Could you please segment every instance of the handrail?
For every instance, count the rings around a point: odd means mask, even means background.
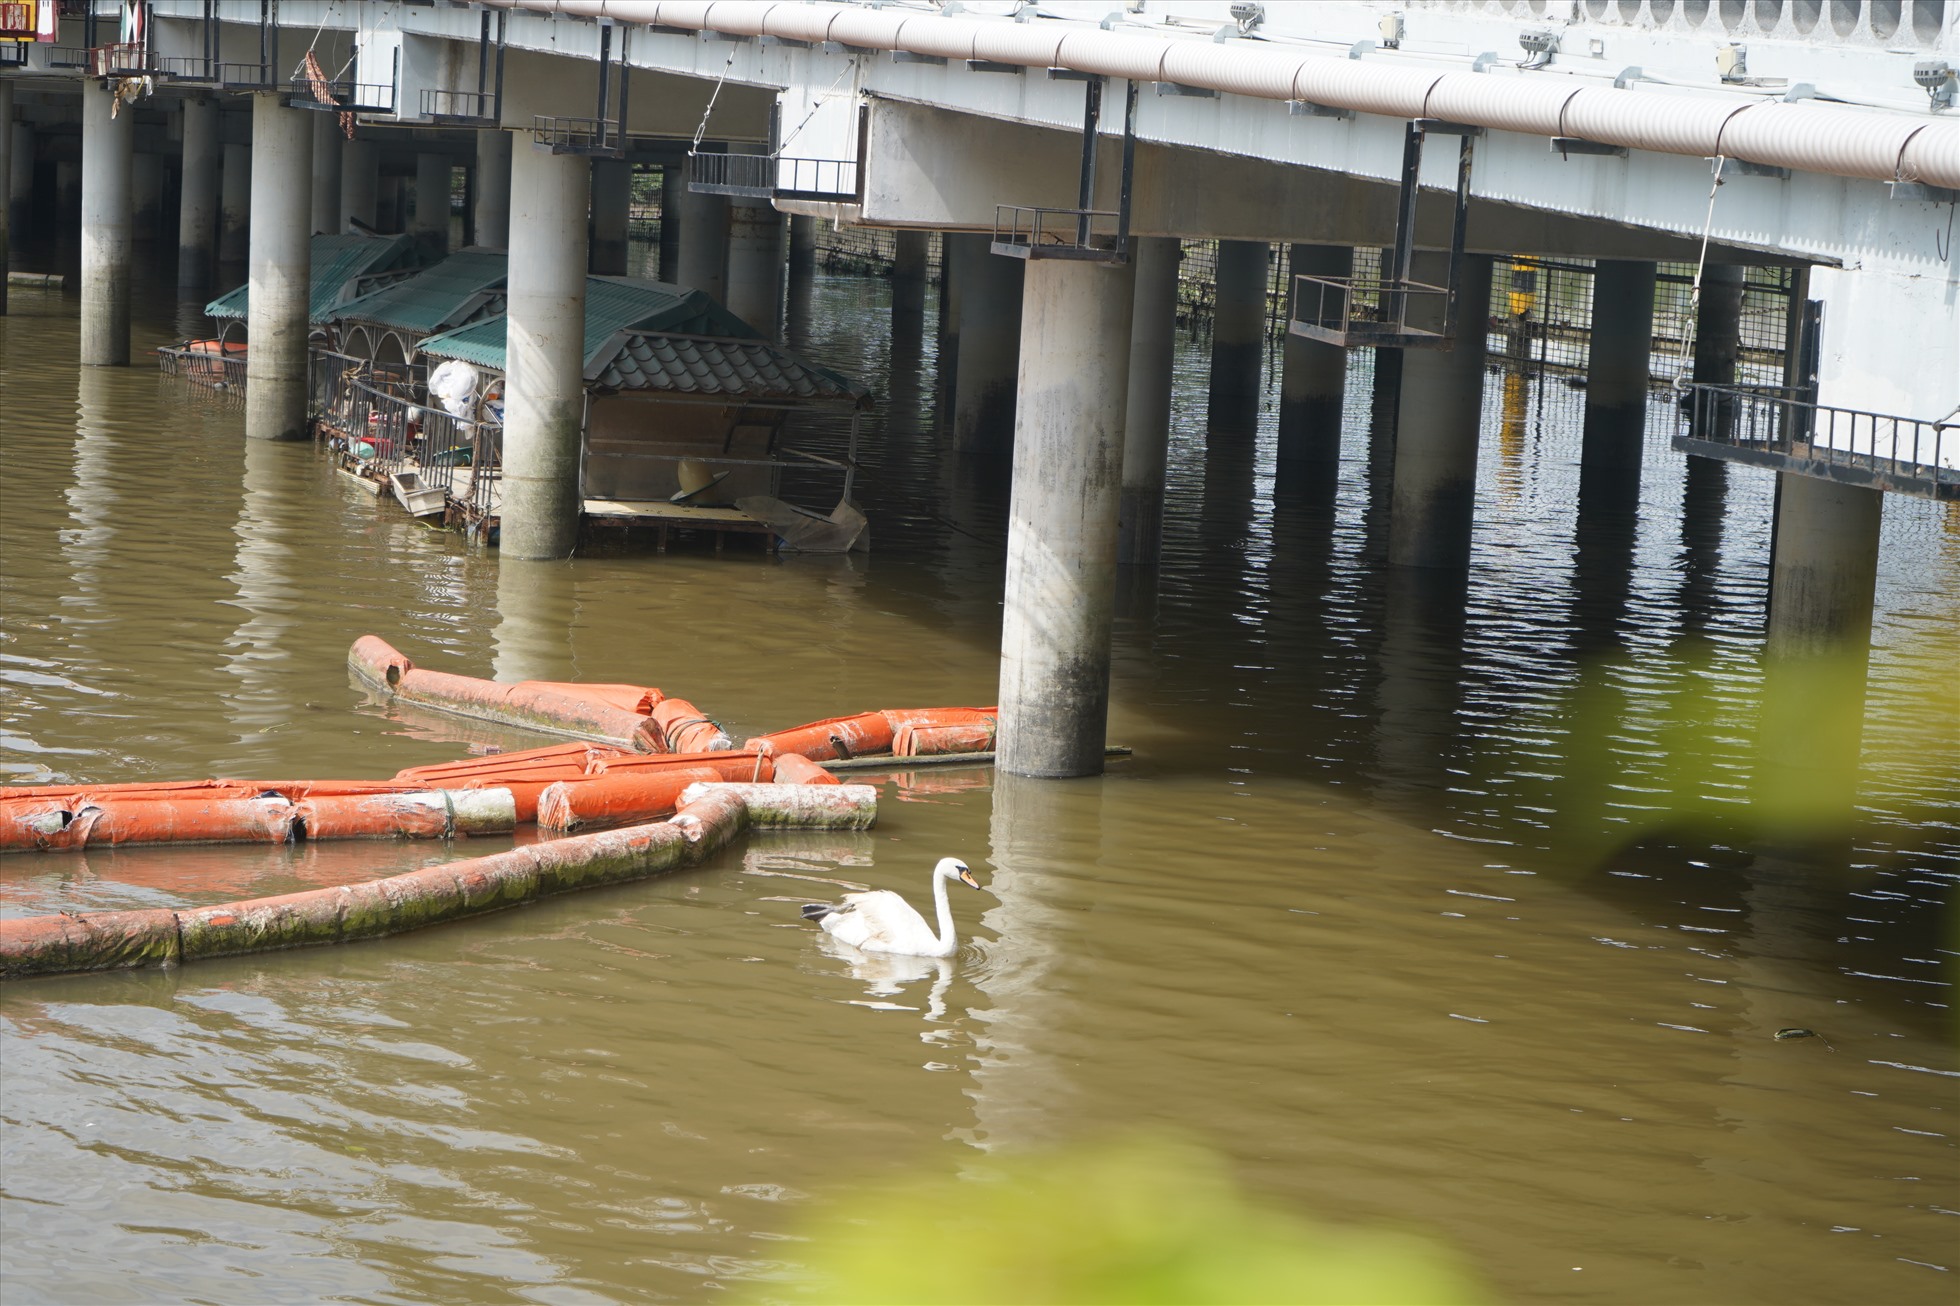
[[[1674,440],[1677,448],[1710,456],[1728,457],[1818,477],[1940,499],[1960,499],[1960,425],[1816,403],[1802,389],[1772,385],[1722,385],[1690,384],[1685,431]]]

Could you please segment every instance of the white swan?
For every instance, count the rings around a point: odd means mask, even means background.
[[[942,858],[932,872],[938,928],[936,932],[900,894],[885,890],[845,895],[838,904],[807,904],[802,907],[802,917],[816,921],[829,935],[866,953],[885,953],[924,957],[951,957],[957,942],[947,891],[948,881],[956,879],[977,890],[981,888],[964,863],[955,857]]]

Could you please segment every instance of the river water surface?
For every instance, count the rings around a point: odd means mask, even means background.
[[[1951,1302],[1960,1256],[1960,1156],[1953,1012],[1960,518],[1914,499],[1887,502],[1860,817],[1836,863],[1783,859],[1638,826],[1670,801],[1726,804],[1749,789],[1772,483],[1734,469],[1724,507],[1682,515],[1683,475],[1658,398],[1637,514],[1588,534],[1574,524],[1581,394],[1554,380],[1492,385],[1468,588],[1385,575],[1367,479],[1368,358],[1356,358],[1339,491],[1275,503],[1270,410],[1255,437],[1206,457],[1203,346],[1182,347],[1164,565],[1127,583],[1119,612],[1111,738],[1136,750],[1101,779],[1051,784],[928,769],[887,782],[873,833],[757,837],[698,870],[375,943],[1,989],[0,1277],[7,1302],[648,1301],[795,1274],[800,1223],[883,1178],[959,1174],[977,1154],[1141,1130],[1177,1131],[1218,1151],[1256,1196],[1313,1219],[1410,1229],[1454,1249],[1505,1301]],[[196,324],[164,284],[139,292],[136,367],[77,369],[75,298],[17,287],[0,329],[0,764],[9,780],[381,775],[530,737],[391,713],[348,682],[347,645],[372,631],[427,666],[481,676],[648,682],[698,702],[736,736],[865,707],[993,702],[1005,520],[1003,477],[953,458],[934,427],[935,340],[893,342],[884,282],[826,275],[792,294],[793,341],[880,391],[861,484],[875,551],[846,560],[696,552],[502,564],[361,494],[309,447],[244,442],[240,409],[157,376],[144,352]],[[327,847],[10,857],[0,867],[5,914],[210,901],[355,879],[500,846]],[[969,939],[953,964],[867,968],[829,954],[795,907],[845,881],[919,894],[937,857],[963,856],[992,891],[954,901]]]

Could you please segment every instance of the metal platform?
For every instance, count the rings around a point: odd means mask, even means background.
[[[1960,423],[1942,423],[1817,404],[1784,387],[1691,385],[1684,417],[1687,429],[1673,437],[1672,446],[1681,452],[1923,498],[1960,502]]]
[[[1129,243],[1120,212],[1111,210],[1044,208],[1001,205],[997,207],[990,251],[996,254],[1021,259],[1059,259],[1116,264],[1127,262]]]

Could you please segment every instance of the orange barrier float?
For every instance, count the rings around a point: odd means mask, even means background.
[[[679,754],[732,750],[733,743],[719,725],[686,700],[669,697],[652,708],[652,719],[658,724],[662,740],[668,752]]]
[[[774,780],[779,783],[814,785],[836,785],[840,783],[836,776],[802,755],[793,753],[785,753],[774,757]]]
[[[651,715],[666,697],[657,689],[642,686],[534,681],[505,683],[418,668],[404,655],[374,635],[357,638],[349,652],[350,667],[366,681],[404,701],[447,712],[549,733],[566,734],[620,744],[644,752],[667,751],[660,728]]]
[[[744,748],[768,754],[797,753],[813,761],[836,760],[889,753],[892,745],[893,731],[891,723],[882,712],[869,712],[823,720],[749,739],[744,744]]]
[[[404,789],[354,793],[309,793],[306,785],[292,786],[298,796],[227,782],[213,782],[201,788],[166,791],[164,796],[93,791],[70,796],[0,797],[0,853],[188,843],[289,843],[305,839],[386,838],[432,838],[509,833],[516,825],[515,803],[507,790],[488,788],[460,794]]]
[[[698,782],[720,782],[723,776],[707,767],[672,767],[659,770],[621,771],[573,782],[561,781],[547,787],[539,798],[537,822],[541,830],[567,832],[642,822],[675,812],[682,792]]]
[[[892,752],[895,757],[918,757],[956,753],[989,752],[993,751],[997,725],[997,709],[953,708],[887,710],[883,713],[894,727]]]

